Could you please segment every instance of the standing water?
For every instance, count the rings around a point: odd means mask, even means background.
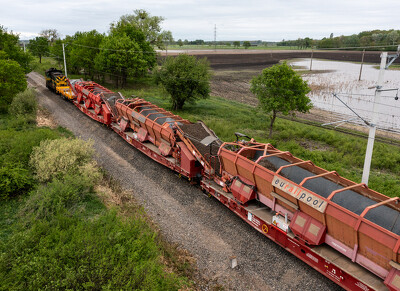
[[[315,60],[312,61],[312,73],[303,75],[303,79],[307,80],[309,85],[312,90],[309,95],[315,107],[335,113],[335,120],[356,118],[352,122],[360,124],[364,124],[362,120],[358,119],[346,106],[333,96],[334,92],[344,102],[365,120],[370,121],[372,117],[375,88],[379,72],[379,65],[364,64],[362,70],[361,81],[359,81],[360,68],[361,64],[350,63],[346,62]],[[397,90],[400,86],[400,70],[385,70],[384,77],[383,90],[392,89],[396,89],[395,91],[382,91],[379,103],[377,103],[377,124],[378,128],[400,131],[400,100],[396,100]],[[310,65],[310,59],[301,59],[290,63],[296,67],[301,67],[301,69],[309,69]],[[375,87],[372,89],[367,89],[370,87]]]

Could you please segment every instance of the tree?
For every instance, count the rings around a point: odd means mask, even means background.
[[[245,48],[246,49],[248,49],[251,45],[249,41],[245,41],[244,40],[243,45]]]
[[[39,57],[39,63],[41,63],[41,60],[42,56],[46,55],[49,53],[49,49],[48,40],[44,37],[36,37],[35,39],[31,40],[30,41],[28,47],[31,53],[35,56]]]
[[[238,47],[236,48],[240,47],[240,42],[238,41],[234,41],[233,43],[234,47]]]
[[[97,70],[110,73],[115,76],[116,86],[120,85],[125,86],[128,76],[133,76],[143,74],[148,68],[146,60],[143,56],[143,54],[138,43],[131,39],[125,34],[105,37],[100,46],[101,52],[96,56],[95,61],[96,68]]]
[[[45,29],[47,30],[42,30],[39,35],[42,37],[46,38],[48,42],[52,45],[54,44],[56,40],[60,39],[60,36],[56,29]]]
[[[93,80],[94,74],[94,61],[96,57],[99,52],[99,48],[102,41],[105,36],[95,30],[93,30],[89,32],[79,32],[75,33],[74,38],[70,52],[70,61],[73,67],[80,69],[84,69],[85,75],[88,74]]]
[[[178,39],[177,43],[181,48],[183,45],[183,41],[180,39]]]
[[[285,62],[279,65],[275,65],[269,68],[264,69],[261,74],[253,78],[251,82],[251,92],[256,95],[259,100],[259,105],[264,112],[271,114],[269,136],[271,138],[273,126],[278,112],[287,115],[290,113],[294,114],[294,111],[305,113],[309,111],[312,107],[311,100],[306,95],[311,91],[306,82]]]
[[[19,36],[7,31],[4,27],[0,26],[0,51],[3,51],[3,56],[4,53],[8,56],[3,58],[11,59],[19,63],[19,64],[23,69],[25,73],[31,72],[30,63],[33,57],[29,53],[25,53],[19,45]]]
[[[7,110],[12,101],[13,98],[16,94],[25,90],[27,86],[27,82],[25,78],[24,70],[16,61],[12,60],[0,59],[0,112],[7,112]]]
[[[172,40],[172,35],[170,31],[165,31],[161,29],[161,24],[164,20],[164,18],[159,16],[151,16],[146,10],[140,9],[134,11],[134,14],[129,14],[122,16],[118,22],[111,24],[111,33],[115,29],[117,29],[122,26],[130,25],[143,32],[146,38],[146,41],[152,45],[156,46],[160,49],[165,49],[165,43]]]
[[[209,97],[210,89],[209,81],[210,77],[210,67],[206,58],[198,60],[195,56],[190,56],[185,54],[181,54],[176,57],[167,57],[159,71],[155,73],[155,79],[157,84],[161,84],[170,95],[172,106],[174,110],[182,109],[186,101],[193,102],[201,98],[205,99]]]
[[[394,45],[398,39],[399,37],[399,33],[396,31],[391,31],[387,36],[392,45]]]

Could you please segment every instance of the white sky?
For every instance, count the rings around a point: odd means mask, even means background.
[[[95,29],[101,32],[107,32],[111,22],[117,21],[121,15],[132,14],[134,9],[146,9],[152,16],[164,16],[163,28],[172,32],[174,39],[191,40],[199,39],[214,40],[214,25],[217,25],[217,40],[252,40],[279,41],[283,39],[294,39],[308,37],[319,39],[323,37],[328,37],[332,32],[334,36],[347,35],[373,29],[400,29],[400,0],[333,0],[329,1],[317,0],[216,0],[212,1],[208,0],[199,1],[189,0],[116,0],[112,1],[100,0],[0,0],[0,24],[6,28],[20,34],[20,39],[26,39],[34,37],[43,29],[57,29],[62,36],[72,35],[77,31],[87,31]]]

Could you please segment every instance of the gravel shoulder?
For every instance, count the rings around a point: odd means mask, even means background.
[[[38,91],[39,104],[51,114],[57,124],[70,130],[77,136],[85,140],[92,139],[97,153],[96,161],[116,179],[120,182],[124,189],[130,192],[138,202],[142,204],[149,215],[158,226],[165,239],[171,243],[175,243],[195,257],[197,270],[194,277],[198,279],[197,289],[202,290],[218,289],[235,290],[272,290],[276,289],[293,290],[341,290],[341,288],[283,249],[253,229],[217,201],[205,195],[196,187],[192,186],[172,171],[158,164],[132,147],[111,130],[87,117],[71,104],[46,89],[43,78],[40,74],[32,72],[28,76],[28,83]],[[239,266],[234,269],[229,268],[231,256],[236,256]]]

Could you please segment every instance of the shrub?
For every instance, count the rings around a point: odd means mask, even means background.
[[[35,171],[37,179],[41,182],[48,182],[55,178],[61,178],[68,174],[80,176],[80,179],[85,179],[92,181],[101,177],[100,173],[95,162],[93,160],[94,151],[92,142],[86,142],[80,139],[69,139],[63,138],[56,140],[46,140],[41,142],[39,147],[34,148],[32,153],[30,162]]]
[[[33,148],[39,146],[40,142],[47,139],[53,139],[58,138],[60,134],[47,128],[40,128],[42,129],[19,130],[21,131],[9,130],[0,130],[0,165],[5,163],[10,164],[19,164],[23,165],[28,170],[30,156]]]
[[[66,175],[62,180],[57,178],[47,184],[40,185],[36,190],[32,192],[21,211],[20,215],[29,218],[27,221],[31,221],[37,219],[50,219],[55,215],[67,211],[70,213],[74,212],[79,206],[88,196],[91,192],[93,183],[85,179],[81,179],[78,175]]]
[[[18,116],[25,115],[36,116],[37,105],[36,96],[36,92],[35,90],[31,88],[19,93],[14,97],[12,102],[9,108],[9,113],[13,115]]]
[[[14,96],[18,93],[25,90],[27,87],[27,82],[25,78],[24,70],[16,61],[7,59],[7,60],[0,59],[0,109],[0,113],[7,112],[8,108],[11,103]]]
[[[0,200],[6,200],[10,198],[19,194],[25,193],[30,190],[34,183],[32,173],[31,175],[30,171],[19,164],[10,164],[4,165],[0,168]]]
[[[176,275],[166,273],[160,261],[160,250],[154,240],[155,235],[143,221],[137,220],[124,221],[112,211],[87,219],[75,216],[57,215],[51,220],[35,220],[29,229],[22,231],[15,232],[4,245],[5,252],[0,256],[0,290],[36,290],[40,289],[59,290],[86,290],[178,290],[180,283]]]

